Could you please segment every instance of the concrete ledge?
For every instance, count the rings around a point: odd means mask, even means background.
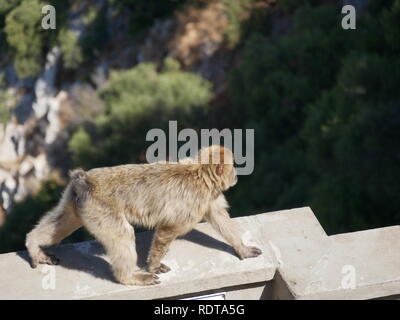
[[[53,267],[40,265],[37,269],[31,269],[27,261],[27,255],[25,251],[0,255],[0,299],[153,299],[193,297],[209,293],[224,293],[225,299],[368,299],[400,295],[400,227],[398,226],[331,236],[327,236],[310,208],[299,208],[234,219],[241,229],[245,243],[257,245],[264,253],[256,258],[241,261],[236,256],[232,248],[223,242],[221,238],[207,223],[203,223],[186,236],[174,242],[164,261],[173,270],[160,276],[162,284],[148,287],[124,286],[115,282],[102,247],[95,241],[55,247],[53,251],[61,258],[61,265]],[[137,234],[139,265],[143,266],[150,246],[151,232]],[[51,279],[55,279],[55,289],[51,288]]]
[[[55,289],[43,289],[42,283],[49,274],[49,267],[42,265],[35,269],[31,269],[27,261],[27,255],[26,251],[0,255],[0,299],[154,299],[165,298],[184,295],[230,287],[253,284],[267,281],[273,278],[275,271],[275,267],[270,261],[268,250],[254,237],[255,243],[267,253],[256,258],[241,261],[235,254],[232,248],[223,242],[220,236],[212,229],[208,223],[201,223],[196,229],[184,237],[173,242],[167,255],[163,261],[172,269],[169,273],[160,275],[161,285],[144,287],[136,286],[126,286],[116,283],[113,277],[104,252],[100,244],[94,241],[56,247],[51,250],[61,259],[60,265],[51,267],[55,273],[56,285]],[[144,266],[151,241],[152,234],[148,232],[138,233],[136,239],[139,261],[139,265]],[[255,227],[250,219],[247,224],[248,231],[244,232],[245,239],[251,243],[250,230]],[[243,218],[238,218],[239,225]]]
[[[380,298],[400,294],[400,226],[396,226],[328,236],[324,232],[311,210],[302,209],[299,211],[293,210],[277,212],[267,216],[259,215],[255,219],[271,219],[272,215],[282,219],[282,223],[267,223],[264,230],[267,235],[271,249],[277,259],[277,272],[272,283],[272,298],[277,299],[367,299]],[[287,220],[283,224],[283,219]]]

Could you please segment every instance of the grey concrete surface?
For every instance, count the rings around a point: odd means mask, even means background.
[[[0,255],[0,299],[154,299],[195,297],[209,293],[224,293],[225,299],[366,299],[398,297],[400,293],[400,226],[396,226],[331,236],[327,236],[311,209],[307,207],[268,213],[234,219],[242,231],[242,239],[246,244],[259,246],[264,253],[255,259],[239,260],[230,246],[206,223],[199,224],[196,229],[184,237],[175,241],[163,262],[173,270],[160,276],[162,284],[146,287],[121,285],[115,282],[102,247],[95,241],[55,247],[51,249],[61,260],[60,265],[52,267],[41,265],[36,269],[30,269],[25,251]],[[139,257],[139,265],[144,266],[151,239],[151,233],[138,233],[136,241]]]
[[[60,266],[51,266],[41,265],[34,269],[29,268],[26,251],[0,255],[0,299],[150,299],[165,298],[190,294],[223,288],[262,282],[272,279],[275,269],[268,254],[268,249],[251,236],[251,225],[244,233],[246,241],[252,241],[267,253],[255,258],[244,260],[238,258],[231,247],[222,241],[221,237],[206,223],[201,223],[197,228],[187,235],[173,242],[169,251],[163,262],[173,269],[169,273],[160,275],[162,283],[158,285],[145,287],[137,286],[126,286],[116,283],[113,277],[103,249],[96,241],[92,241],[55,247],[50,250],[60,258]],[[138,233],[136,241],[139,259],[139,265],[144,266],[151,240],[151,232]],[[51,288],[51,281],[52,273],[55,277],[55,289]]]
[[[281,218],[281,223],[270,222],[265,224],[264,229],[270,247],[276,258],[277,274],[271,282],[273,299],[370,299],[400,294],[400,226],[396,226],[328,236],[324,232],[311,210],[307,209],[294,210],[277,212],[267,216],[259,215],[253,218],[257,220],[270,219],[274,216]]]

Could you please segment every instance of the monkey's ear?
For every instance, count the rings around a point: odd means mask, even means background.
[[[222,164],[218,164],[216,168],[216,171],[217,175],[221,176],[223,173],[224,169],[224,165]]]

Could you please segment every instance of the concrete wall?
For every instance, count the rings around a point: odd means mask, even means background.
[[[0,255],[0,299],[183,299],[201,297],[211,294],[213,299],[355,299],[398,298],[400,293],[400,227],[396,226],[331,236],[327,236],[310,208],[299,208],[234,219],[241,229],[243,242],[260,247],[264,251],[260,257],[240,261],[233,251],[207,223],[199,224],[195,230],[173,243],[164,261],[173,270],[160,276],[162,283],[151,287],[125,286],[116,283],[112,275],[103,248],[95,241],[55,247],[51,250],[62,260],[59,266],[40,265],[37,269],[30,269],[25,251]],[[137,234],[137,244],[140,266],[144,266],[151,239],[151,232]]]

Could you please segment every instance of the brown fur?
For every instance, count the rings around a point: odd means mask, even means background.
[[[168,272],[169,268],[161,262],[172,241],[178,237],[192,230],[199,221],[206,219],[231,244],[241,259],[258,256],[261,252],[258,248],[244,246],[227,211],[228,206],[223,193],[237,182],[236,172],[233,166],[233,155],[231,151],[219,146],[212,146],[201,150],[196,160],[189,158],[177,163],[158,163],[138,165],[123,165],[114,167],[98,168],[85,172],[80,169],[71,172],[71,180],[58,206],[42,218],[38,225],[27,236],[26,244],[34,267],[39,263],[48,263],[53,264],[59,262],[56,258],[44,252],[40,247],[56,244],[83,224],[105,248],[110,260],[116,279],[123,284],[136,285],[144,285],[160,283],[155,273]],[[136,264],[137,258],[135,243],[135,234],[131,224],[140,225],[150,228],[156,228],[148,260],[148,273],[142,273]]]

